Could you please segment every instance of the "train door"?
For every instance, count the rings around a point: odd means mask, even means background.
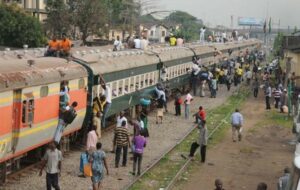
[[[12,138],[11,151],[14,152],[15,152],[16,148],[18,144],[18,138],[20,131],[21,116],[22,110],[22,102],[21,104],[22,90],[20,89],[16,90],[14,90],[13,95],[13,119],[12,134]]]

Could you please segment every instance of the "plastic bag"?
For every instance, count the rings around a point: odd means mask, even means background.
[[[92,170],[91,163],[88,163],[84,165],[84,175],[87,177],[91,177],[92,175]]]

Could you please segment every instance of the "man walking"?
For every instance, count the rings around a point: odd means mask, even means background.
[[[190,152],[189,157],[192,158],[193,158],[196,151],[199,146],[200,148],[200,152],[201,162],[203,163],[205,162],[206,154],[206,149],[208,138],[208,133],[206,125],[206,121],[205,120],[200,123],[197,124],[199,131],[199,139],[198,137],[197,142],[193,142],[190,148]]]
[[[256,99],[258,96],[259,86],[259,82],[257,78],[256,78],[252,85],[253,85],[253,94]]]
[[[133,158],[133,173],[131,174],[135,175],[136,173],[136,165],[138,165],[137,170],[138,170],[137,175],[139,176],[141,173],[141,169],[142,159],[143,155],[144,147],[146,147],[146,138],[140,134],[139,134],[133,138],[133,143],[135,148]]]
[[[285,190],[288,184],[290,176],[290,170],[288,167],[284,169],[284,174],[283,176],[279,178],[278,185],[278,190]]]
[[[206,154],[206,149],[208,138],[208,133],[206,125],[206,121],[204,121],[206,120],[202,121],[201,125],[199,125],[199,141],[198,143],[200,147],[200,151],[201,161],[203,163],[205,162]]]
[[[123,155],[122,166],[126,168],[127,160],[128,146],[130,146],[129,136],[129,132],[127,128],[126,127],[126,121],[123,121],[120,127],[115,128],[114,137],[114,144],[116,145],[115,166],[117,168],[119,167],[119,163],[122,150],[123,150]]]
[[[240,114],[238,109],[236,109],[234,113],[233,113],[231,117],[232,131],[232,138],[233,142],[236,142],[236,133],[238,133],[238,139],[240,142],[242,138],[241,131],[243,123],[243,117],[241,113]]]
[[[270,101],[272,94],[271,86],[268,84],[265,88],[265,96],[266,106],[266,110],[270,110],[271,109],[270,102]]]
[[[273,91],[273,95],[275,100],[275,108],[278,109],[279,107],[279,105],[281,94],[282,93],[280,89],[278,88],[280,87],[275,87],[277,88]]]
[[[52,187],[56,190],[60,190],[59,183],[58,185],[58,180],[61,170],[62,153],[56,147],[55,143],[53,142],[52,142],[49,144],[49,148],[46,152],[42,161],[42,166],[39,175],[42,176],[43,170],[46,166],[46,180],[47,190],[51,190],[53,188]]]

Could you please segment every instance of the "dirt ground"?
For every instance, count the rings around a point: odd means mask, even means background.
[[[163,153],[183,137],[185,133],[191,129],[194,120],[191,115],[189,120],[184,119],[184,108],[182,105],[182,115],[179,117],[174,116],[174,107],[172,100],[168,105],[170,112],[165,114],[164,120],[162,126],[157,126],[155,123],[155,111],[149,115],[149,131],[150,135],[147,146],[144,153],[142,166],[143,170],[149,166]],[[110,175],[105,177],[103,181],[103,189],[110,190],[116,190],[124,188],[134,178],[130,173],[132,170],[132,160],[128,160],[127,167],[114,168],[114,161],[115,155],[109,152],[112,148],[113,133],[108,131],[100,140],[103,145],[103,149],[106,153],[108,160]],[[79,170],[79,159],[81,151],[77,150],[69,153],[64,159],[62,165],[62,172],[60,182],[61,189],[66,190],[87,190],[91,186],[91,182],[90,178],[83,178],[77,177]],[[30,176],[22,177],[17,181],[6,185],[5,190],[18,190],[22,189],[27,190],[38,190],[45,189],[45,172],[42,178],[38,176],[38,171],[36,170]],[[199,96],[195,98],[191,105],[191,113],[195,113],[200,105],[203,105],[205,109],[210,109],[222,105],[235,89],[234,87],[229,93],[225,86],[221,86],[216,99],[212,99],[208,97],[209,93],[206,92],[207,97],[201,98]],[[129,131],[133,131],[131,127]],[[128,157],[131,157],[130,153]]]
[[[188,190],[205,190],[214,189],[214,180],[218,178],[222,180],[224,189],[229,190],[239,190],[243,189],[247,190],[256,189],[257,184],[260,182],[266,182],[268,186],[268,189],[273,190],[277,189],[277,179],[283,174],[283,170],[286,166],[291,167],[294,153],[294,147],[287,142],[294,138],[290,128],[286,128],[279,126],[259,124],[265,119],[265,114],[266,112],[263,97],[256,99],[251,97],[244,105],[241,111],[244,116],[243,140],[240,142],[233,142],[231,135],[231,127],[227,132],[225,138],[219,144],[207,150],[207,160],[205,164],[201,164],[196,161],[192,164],[194,167],[188,175],[189,177],[185,178],[186,182],[176,184],[175,190],[183,189]]]

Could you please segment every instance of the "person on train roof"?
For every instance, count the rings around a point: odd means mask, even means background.
[[[170,46],[176,46],[176,43],[177,39],[176,38],[172,33],[171,36],[169,40],[170,40],[169,43],[170,41]]]
[[[61,56],[69,56],[70,54],[70,52],[72,44],[71,40],[68,39],[66,35],[67,34],[63,34],[63,37],[60,43],[60,50]]]
[[[47,50],[45,54],[45,56],[55,56],[53,57],[57,56],[58,51],[59,53],[60,45],[60,41],[58,40],[57,39],[54,35],[51,40],[48,42],[48,46]]]

